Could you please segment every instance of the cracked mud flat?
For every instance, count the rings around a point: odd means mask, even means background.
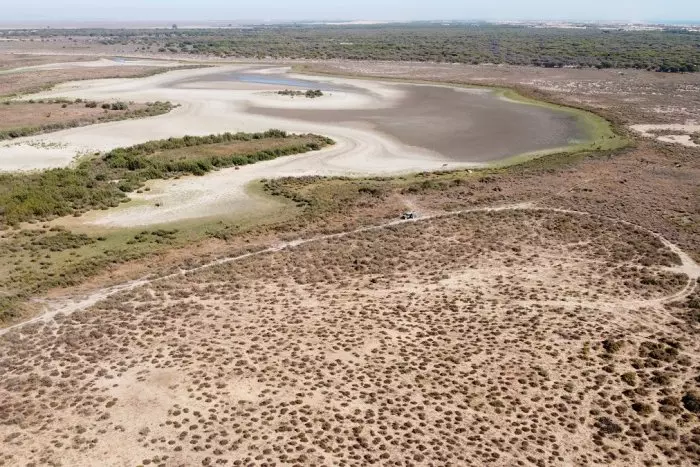
[[[693,148],[700,147],[700,145],[693,141],[693,134],[700,134],[700,125],[695,122],[690,122],[685,124],[646,124],[632,125],[631,128],[642,136],[649,138],[654,138],[662,142],[671,143]],[[656,134],[660,132],[669,134]]]

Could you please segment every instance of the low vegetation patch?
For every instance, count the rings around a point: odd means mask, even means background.
[[[159,466],[166,456],[188,456],[192,465],[211,465],[223,455],[237,456],[234,465],[258,454],[260,433],[272,430],[277,448],[263,455],[265,463],[321,464],[350,458],[358,464],[498,464],[503,459],[513,464],[555,465],[632,465],[665,463],[665,452],[673,452],[673,466],[698,464],[697,444],[685,437],[697,430],[697,417],[682,405],[697,373],[696,345],[676,361],[693,358],[686,367],[660,366],[676,383],[663,388],[648,379],[652,369],[638,368],[636,386],[629,386],[615,376],[634,367],[641,336],[649,334],[644,323],[659,323],[656,304],[629,302],[612,316],[607,305],[611,299],[640,297],[618,272],[620,261],[586,261],[609,242],[598,239],[613,223],[591,228],[584,217],[565,213],[495,211],[439,218],[311,241],[298,248],[244,256],[281,237],[273,234],[256,244],[252,236],[187,260],[177,260],[186,269],[229,256],[233,261],[179,275],[174,267],[167,279],[118,293],[88,308],[12,331],[3,338],[0,366],[10,370],[0,383],[6,402],[0,409],[0,436],[14,455],[11,464],[38,462],[43,444],[53,444],[56,456],[91,456],[84,446],[126,429],[113,424],[138,415],[141,408],[131,403],[145,388],[155,388],[154,399],[163,400],[156,414],[134,427],[133,445],[158,448],[157,454],[136,456],[136,463]],[[578,358],[582,342],[595,342],[589,353],[599,353],[605,336],[626,342],[609,360]],[[129,235],[154,250],[158,239],[182,238],[176,231],[148,230]],[[241,390],[230,378],[261,382],[258,401],[241,400]],[[568,238],[549,237],[550,224],[580,223],[580,231]],[[375,199],[372,182],[352,180],[362,204]],[[353,222],[359,205],[347,206],[340,222]],[[60,429],[70,434],[69,443],[52,443]],[[34,416],[46,407],[53,411],[53,419]],[[319,451],[324,442],[342,450]],[[565,305],[556,297],[580,298]],[[223,246],[223,242],[206,241],[206,247]],[[177,377],[177,385],[157,384]],[[667,334],[662,322],[653,332]],[[148,271],[159,277],[158,263]],[[221,223],[219,231],[235,225]],[[404,443],[396,450],[390,441]]]
[[[76,168],[57,168],[38,173],[14,173],[0,174],[0,228],[26,221],[43,220],[72,214],[77,215],[89,210],[113,207],[126,200],[126,194],[140,188],[147,180],[167,178],[184,175],[201,175],[220,168],[246,165],[283,156],[317,150],[334,142],[326,137],[311,135],[292,135],[276,129],[261,133],[229,133],[199,137],[188,136],[146,143],[126,148],[116,148],[102,157],[83,161]]]
[[[126,241],[127,245],[132,245],[138,243],[146,243],[150,242],[159,243],[165,243],[169,244],[174,241],[179,230],[175,229],[168,230],[164,229],[160,229],[152,231],[144,230],[134,236],[132,240]]]
[[[295,97],[296,96],[303,96],[307,98],[314,98],[321,97],[325,94],[320,90],[306,90],[308,91],[292,90],[287,89],[276,92],[280,95]]]
[[[696,391],[692,391],[685,394],[682,399],[683,406],[689,411],[700,415],[700,392]]]
[[[199,137],[172,138],[114,150],[101,157],[84,161],[74,168],[55,169],[34,173],[0,174],[0,292],[0,323],[18,319],[28,298],[49,288],[75,285],[114,264],[138,259],[150,254],[181,246],[195,238],[229,239],[235,233],[240,233],[240,228],[203,227],[200,234],[172,229],[109,232],[103,237],[71,232],[48,224],[20,230],[6,228],[27,221],[32,222],[114,206],[127,199],[127,193],[140,187],[149,179],[203,174],[218,168],[248,164],[277,157],[320,149],[334,141],[321,136],[288,134],[282,131],[272,130],[262,133],[229,133]]]
[[[5,101],[0,107],[0,140],[6,140],[29,136],[99,123],[129,119],[150,117],[170,112],[174,107],[170,102],[151,102],[144,104],[138,104],[122,102],[100,103],[93,101],[58,99],[47,99],[45,100],[13,101]]]
[[[61,231],[55,234],[37,237],[37,238],[31,241],[30,245],[39,249],[47,249],[53,252],[58,252],[73,249],[77,249],[81,247],[95,243],[95,240],[89,237],[85,234],[77,234],[66,231]]]

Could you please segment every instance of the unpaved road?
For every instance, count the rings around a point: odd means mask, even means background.
[[[682,299],[693,291],[700,277],[700,265],[679,247],[659,234],[629,222],[574,210],[544,207],[540,207],[530,202],[508,205],[468,209],[421,216],[411,220],[396,220],[373,226],[364,227],[348,231],[286,241],[263,249],[231,257],[221,258],[194,268],[163,276],[138,279],[114,286],[102,288],[84,296],[44,301],[45,309],[44,313],[27,321],[0,330],[0,336],[29,324],[49,321],[60,314],[69,314],[86,309],[115,294],[162,281],[167,281],[181,276],[195,273],[219,265],[240,261],[257,255],[270,254],[283,250],[314,242],[345,237],[355,234],[374,231],[412,222],[423,222],[439,218],[479,212],[493,212],[509,210],[534,211],[544,211],[583,216],[590,216],[616,223],[620,223],[645,232],[659,240],[680,258],[682,264],[675,267],[665,268],[669,271],[686,275],[688,280],[684,288],[676,293],[660,299],[648,300],[649,304],[669,302]]]

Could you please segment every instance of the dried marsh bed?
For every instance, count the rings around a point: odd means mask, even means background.
[[[157,73],[161,73],[165,69],[157,67],[131,66],[111,67],[84,69],[86,68],[72,68],[34,71],[30,73],[14,74],[7,74],[0,76],[0,96],[35,92],[52,87],[57,84],[69,81],[95,79],[118,78],[128,78],[148,76]]]
[[[94,59],[94,57],[85,56],[69,55],[64,56],[58,55],[42,55],[30,53],[30,54],[0,52],[0,70],[5,70],[23,67],[36,66],[66,62],[89,61]]]
[[[551,212],[499,211],[441,218],[311,243],[238,261],[117,295],[88,310],[10,332],[0,339],[0,438],[3,442],[0,464],[92,465],[97,458],[106,465],[405,465],[428,464],[481,465],[700,464],[700,403],[694,391],[700,373],[699,346],[689,317],[666,303],[688,286],[688,277],[677,272],[679,258],[654,237],[628,226],[579,215]]]

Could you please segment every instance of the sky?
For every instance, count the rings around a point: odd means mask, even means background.
[[[341,20],[396,20],[400,21],[441,19],[528,20],[614,20],[637,21],[672,20],[693,22],[700,20],[700,0],[595,0],[577,1],[555,0],[19,0],[0,0],[3,4],[1,21],[140,21],[175,20],[188,22],[217,20],[248,21]]]

